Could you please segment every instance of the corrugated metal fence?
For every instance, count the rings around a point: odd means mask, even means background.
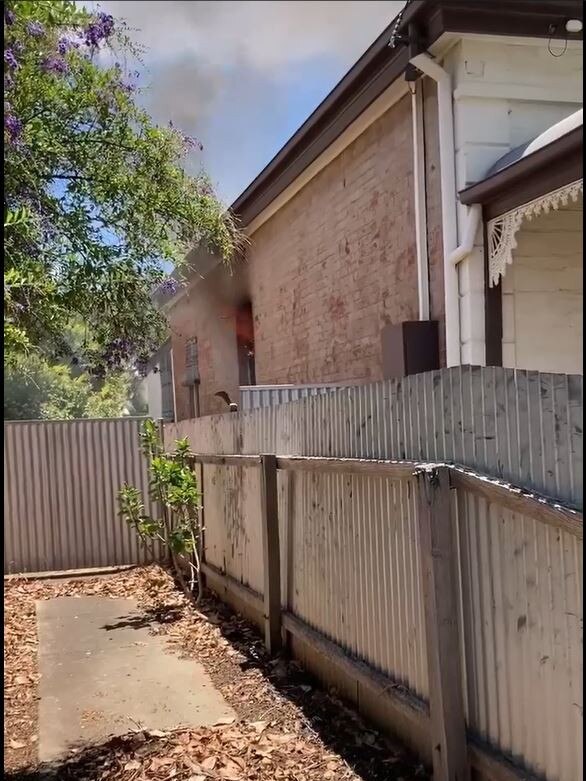
[[[574,781],[582,778],[582,591],[583,569],[581,515],[575,514],[575,523],[564,524],[564,513],[554,506],[546,519],[540,501],[515,511],[515,491],[506,488],[506,499],[479,487],[486,481],[474,479],[475,485],[456,485],[452,493],[452,522],[456,543],[450,563],[456,579],[464,713],[470,736],[503,757],[496,774],[480,763],[481,778]],[[389,477],[333,471],[303,471],[302,461],[297,471],[278,471],[281,609],[384,677],[388,688],[399,688],[423,704],[431,698],[421,562],[421,541],[416,482],[413,476]],[[264,591],[259,469],[206,464],[203,475],[206,536],[205,561],[231,581],[243,585],[261,597]],[[332,679],[367,712],[373,694],[350,676]],[[395,718],[388,725],[405,740],[412,739],[411,730]],[[508,775],[503,769],[508,761],[533,775]],[[328,657],[326,678],[331,683],[335,657]],[[263,606],[261,600],[256,617],[262,627]],[[315,655],[303,659],[310,668],[316,665]]]
[[[539,776],[554,781],[582,780],[583,747],[582,640],[582,600],[583,566],[582,536],[551,526],[527,514],[514,512],[471,492],[457,489],[458,569],[460,573],[461,633],[463,643],[465,708],[468,726],[474,734],[516,760]]]
[[[351,383],[331,384],[288,385],[284,384],[278,385],[268,385],[240,386],[240,410],[247,410],[273,406],[314,396],[320,395],[356,385]]]
[[[578,508],[583,506],[583,377],[576,375],[547,374],[494,367],[464,366],[416,375],[402,379],[350,387],[310,398],[232,415],[212,416],[165,426],[169,437],[190,436],[195,448],[202,452],[213,452],[220,435],[227,436],[233,453],[271,452],[307,455],[425,460],[460,464],[541,493]]]
[[[454,462],[582,507],[582,377],[462,367],[395,381],[364,386],[268,408],[166,425],[166,441],[187,435],[195,452],[213,454],[241,453]],[[473,734],[532,772],[552,781],[575,781],[582,777],[582,534],[556,528],[459,487],[454,497],[462,659],[467,726]],[[299,472],[278,474],[282,607],[340,647],[425,701],[429,697],[419,568],[417,515],[412,482],[371,476],[309,473]],[[259,473],[254,469],[205,465],[203,482],[207,561],[234,580],[262,594],[264,583],[259,501]]]
[[[282,474],[281,480],[293,482],[289,506],[281,508],[282,534],[289,532],[289,543],[283,546],[284,563],[282,577],[285,584],[283,598],[286,608],[352,655],[365,661],[424,700],[429,697],[421,580],[417,545],[416,496],[413,479],[400,480],[371,476],[298,472],[292,475]]]
[[[85,568],[141,563],[152,558],[138,543],[136,535],[118,515],[116,495],[123,482],[131,483],[148,495],[148,477],[145,460],[140,452],[138,436],[142,418],[54,421],[13,421],[4,423],[4,574]]]

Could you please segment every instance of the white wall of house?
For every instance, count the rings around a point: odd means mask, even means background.
[[[162,399],[161,376],[158,363],[156,367],[156,372],[151,369],[144,380],[145,395],[148,407],[148,415],[154,419],[160,419],[163,417],[162,412]]]
[[[532,139],[552,125],[573,113],[582,105],[582,44],[570,42],[563,56],[555,57],[548,51],[548,40],[469,35],[464,37],[448,51],[443,64],[452,76],[456,159],[456,181],[458,191],[485,177],[492,165],[507,152]],[[482,231],[478,230],[474,252],[459,265],[459,286],[461,363],[485,365],[484,300],[484,259]],[[458,204],[459,238],[461,242],[468,208]],[[553,53],[560,53],[564,43],[554,41],[551,45]]]
[[[517,235],[517,247],[513,253],[513,262],[507,269],[502,282],[503,320],[503,366],[513,368],[583,374],[582,348],[583,308],[582,199],[560,209],[524,222]]]

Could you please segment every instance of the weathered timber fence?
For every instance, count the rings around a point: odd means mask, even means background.
[[[317,456],[421,460],[459,464],[538,492],[578,509],[583,507],[583,377],[576,375],[548,374],[491,367],[461,366],[395,380],[335,390],[315,397],[229,415],[214,416],[166,425],[166,435],[171,439],[187,435],[197,452],[252,453],[267,452]]]
[[[283,641],[321,680],[333,684],[365,714],[396,733],[434,767],[435,781],[467,779],[471,766],[480,778],[507,781],[544,778],[559,781],[575,781],[582,778],[582,604],[582,515],[541,497],[448,465],[320,457],[197,454],[193,460],[201,465],[205,512],[205,572],[210,586],[264,629],[266,645],[273,653]]]
[[[61,421],[12,421],[4,423],[4,574],[77,569],[141,563],[151,560],[158,550],[147,551],[138,543],[136,535],[118,515],[117,492],[125,480],[141,489],[144,496],[148,496],[148,476],[146,462],[139,449],[139,431],[143,418],[123,418]]]

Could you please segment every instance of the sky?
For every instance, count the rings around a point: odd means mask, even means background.
[[[131,39],[144,47],[140,100],[158,123],[166,124],[171,120],[183,131],[198,138],[205,148],[188,164],[195,170],[201,167],[209,174],[220,198],[228,205],[242,192],[402,8],[403,0],[310,0],[306,1],[270,0],[207,0],[105,0],[88,4],[126,21]]]

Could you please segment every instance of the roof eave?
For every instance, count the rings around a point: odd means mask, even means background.
[[[230,208],[244,229],[257,216],[323,152],[327,149],[366,108],[405,71],[409,60],[408,47],[404,45],[393,49],[387,46],[397,21],[397,16],[286,144],[234,202]],[[406,30],[417,28],[419,40],[429,49],[444,33],[477,33],[534,37],[565,37],[581,39],[582,33],[568,36],[559,20],[565,18],[583,18],[583,7],[580,0],[516,0],[515,5],[508,0],[494,0],[490,4],[483,0],[413,0],[404,10],[397,30],[404,35]]]
[[[459,200],[463,205],[482,204],[485,208],[485,216],[489,219],[545,193],[569,183],[580,177],[582,172],[583,127],[578,127],[561,137],[481,181],[459,192]]]

